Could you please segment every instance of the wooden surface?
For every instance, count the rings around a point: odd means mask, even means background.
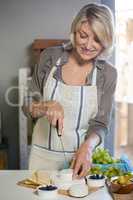
[[[38,62],[40,57],[40,53],[45,49],[49,47],[61,45],[61,44],[66,42],[68,40],[62,39],[35,39],[32,46],[33,52],[36,62]]]
[[[49,47],[59,45],[62,43],[63,43],[67,40],[63,39],[35,39],[33,43],[33,50],[42,50]]]
[[[2,140],[0,144],[0,170],[3,169],[7,169],[8,167],[8,143],[7,138],[2,138]]]
[[[0,150],[0,170],[3,169],[7,169],[7,150]]]
[[[129,194],[114,194],[116,193],[113,194],[114,198],[114,200],[133,200],[133,192]]]

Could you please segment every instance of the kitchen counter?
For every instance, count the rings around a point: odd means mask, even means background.
[[[36,195],[32,189],[19,186],[16,183],[31,176],[32,172],[27,170],[1,170],[0,173],[0,200],[39,200],[40,198]],[[112,199],[108,193],[106,187],[101,189],[100,189],[92,194],[91,194],[84,198],[81,199],[83,200],[112,200]],[[57,199],[53,199],[56,200],[79,200],[79,198],[66,197],[66,196],[59,195]]]

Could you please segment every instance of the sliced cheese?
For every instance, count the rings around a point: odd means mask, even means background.
[[[41,170],[37,170],[39,171],[35,171],[32,175],[30,179],[32,181],[37,184],[42,185],[42,184],[45,185],[49,185],[51,182],[50,178],[50,174],[45,171]]]

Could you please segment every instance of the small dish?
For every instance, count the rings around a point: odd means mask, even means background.
[[[56,186],[52,185],[46,185],[48,186],[44,185],[39,185],[41,186],[37,187],[37,192],[39,196],[45,199],[53,199],[57,196],[58,192],[58,188]]]
[[[117,181],[118,177],[115,177],[111,179],[110,184],[111,191],[114,193],[121,194],[127,194],[132,192],[133,190],[133,182],[131,181],[130,181],[126,184],[121,184],[117,183]]]
[[[74,180],[72,179],[73,171],[72,169],[63,169],[65,170],[61,170],[58,174],[55,174],[52,178],[52,183],[58,187],[58,188],[63,190],[67,190],[74,184],[85,184],[85,179],[74,179]]]
[[[105,185],[105,178],[106,180],[105,176],[96,174],[92,175],[90,175],[86,177],[88,186],[91,187],[101,187]]]
[[[82,198],[88,195],[89,193],[88,186],[85,184],[75,184],[71,186],[68,191],[70,196],[72,197],[81,198]]]

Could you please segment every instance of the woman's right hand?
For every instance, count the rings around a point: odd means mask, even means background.
[[[58,120],[58,127],[61,134],[63,130],[63,125],[64,113],[63,106],[62,108],[61,104],[56,101],[46,101],[48,102],[43,102],[35,103],[33,102],[30,107],[30,110],[32,117],[37,118],[37,117],[46,116],[50,124],[53,124],[51,125],[56,126]]]
[[[63,131],[63,127],[64,111],[62,106],[59,102],[53,101],[48,101],[47,104],[46,112],[45,115],[50,123],[51,124],[56,127],[58,121],[58,125],[59,131],[61,134]]]

